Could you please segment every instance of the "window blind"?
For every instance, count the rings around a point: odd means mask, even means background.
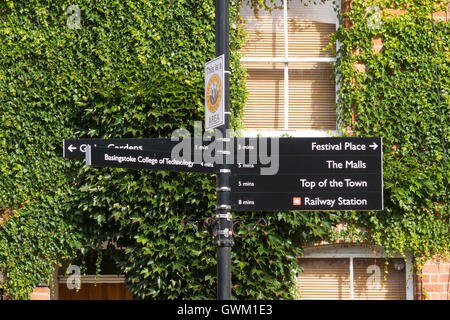
[[[299,1],[289,2],[286,12],[283,8],[283,1],[278,1],[278,8],[271,12],[260,8],[256,10],[244,2],[241,13],[248,36],[248,41],[243,50],[244,57],[243,62],[248,74],[247,82],[248,100],[244,109],[243,122],[245,128],[252,129],[274,129],[278,130],[315,129],[327,129],[331,130],[336,128],[335,100],[335,84],[331,78],[332,68],[328,62],[319,62],[318,58],[331,57],[331,52],[324,51],[330,40],[330,36],[335,30],[335,18],[330,12],[330,8],[319,5],[306,7]],[[303,58],[307,58],[307,62],[298,62]]]

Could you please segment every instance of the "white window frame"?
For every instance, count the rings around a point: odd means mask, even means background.
[[[410,253],[406,253],[404,257],[399,254],[388,256],[385,252],[382,247],[377,246],[370,248],[368,246],[353,244],[343,244],[339,245],[327,245],[307,247],[303,249],[305,254],[297,258],[316,258],[320,259],[335,258],[345,258],[349,259],[350,290],[350,300],[354,300],[353,271],[353,258],[377,258],[381,259],[386,258],[388,259],[393,258],[405,258],[406,292],[406,300],[414,300],[413,262],[412,264],[413,258]]]
[[[284,63],[284,130],[273,130],[245,129],[244,131],[245,135],[250,137],[265,136],[271,137],[286,134],[295,137],[326,137],[338,135],[338,123],[336,123],[336,130],[299,129],[291,130],[289,127],[289,63],[302,62],[336,62],[336,57],[307,57],[297,58],[289,57],[288,13],[287,0],[283,0],[283,23],[284,45],[284,58],[245,57],[241,58],[241,62],[257,62],[280,63]],[[338,15],[336,15],[336,31],[339,27],[339,22]],[[337,94],[338,86],[336,83],[335,98],[337,103]],[[339,12],[341,8],[341,2],[338,1],[337,7]],[[339,43],[336,44],[337,48],[339,48]]]

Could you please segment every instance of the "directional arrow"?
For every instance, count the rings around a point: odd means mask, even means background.
[[[130,150],[138,150],[142,151],[146,150],[170,152],[174,146],[175,146],[180,142],[176,141],[171,141],[171,139],[163,138],[157,138],[141,139],[137,138],[125,139],[106,139],[95,138],[91,139],[63,139],[63,157],[71,159],[81,159],[85,157],[86,146],[89,145],[105,148],[123,149]],[[209,145],[212,141],[206,141],[193,139],[190,143],[192,149],[191,153],[201,152],[205,146]]]
[[[374,149],[372,150],[376,150],[378,147],[378,146],[374,141],[372,145],[370,145],[368,146]]]
[[[78,149],[71,144],[68,148],[69,151],[72,152],[74,152],[72,151]]]

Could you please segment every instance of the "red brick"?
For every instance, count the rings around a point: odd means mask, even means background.
[[[428,293],[427,296],[427,300],[440,300],[436,297],[439,297],[437,296],[441,294],[433,293]]]
[[[377,54],[382,50],[383,46],[373,46],[372,51],[373,49],[374,54]]]
[[[344,27],[350,29],[353,25],[352,21],[347,17],[344,17],[343,19],[343,23]]]
[[[442,265],[442,273],[450,274],[450,264],[448,263],[446,263]]]
[[[426,274],[425,274],[423,276],[422,274],[421,281],[423,283],[430,283],[430,275]],[[420,279],[419,280],[420,282]]]
[[[356,63],[353,65],[354,69],[355,70],[356,70],[362,73],[365,73],[365,64],[358,64]]]
[[[450,300],[450,295],[448,295],[445,293],[430,293],[429,296],[429,300]]]
[[[436,264],[430,264],[426,263],[422,268],[422,272],[423,274],[432,273],[441,273],[442,271],[442,269],[440,265]]]
[[[383,46],[383,42],[381,37],[375,37],[373,38],[372,39],[373,45],[376,46]]]
[[[373,47],[372,48],[374,52],[374,54],[377,54],[382,50],[383,46],[384,45],[381,37],[374,37],[376,38],[372,38]]]
[[[36,287],[35,289],[34,287],[33,293],[49,293],[50,291],[51,290],[47,287]]]
[[[439,275],[439,281],[440,283],[444,283],[445,284],[450,283],[450,275],[448,273],[444,274],[443,273]]]
[[[437,294],[433,293],[428,293],[427,296],[427,300],[437,300],[436,297]]]
[[[360,48],[357,48],[352,51],[352,55],[359,55],[361,51]]]
[[[341,10],[342,12],[346,12],[350,11],[350,7],[353,1],[354,0],[342,0],[341,3]]]
[[[437,274],[431,274],[430,277],[430,282],[433,283],[438,283],[440,282],[439,277],[441,275]]]
[[[48,287],[36,287],[30,296],[30,300],[50,300],[50,288]]]
[[[440,284],[424,284],[424,290],[428,293],[434,293],[432,292],[440,293],[445,292],[444,286]]]
[[[438,12],[434,12],[433,14],[433,18],[436,20],[448,20],[448,16],[446,11],[442,11]]]

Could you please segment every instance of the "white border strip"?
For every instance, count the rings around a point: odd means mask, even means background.
[[[125,276],[123,275],[101,275],[97,276],[93,275],[82,275],[80,276],[81,284],[86,283],[124,283],[125,281]],[[69,277],[73,277],[73,275],[71,276],[58,276],[58,283],[62,284],[66,283]]]
[[[354,279],[353,262],[353,257],[350,257],[349,260],[349,264],[350,282],[350,299],[353,300],[354,300]]]
[[[306,62],[335,62],[337,58],[333,57],[304,57],[292,58],[294,57],[286,58],[273,58],[263,57],[265,58],[257,57],[242,57],[244,58],[240,58],[241,62],[260,62],[281,63]]]
[[[288,13],[287,0],[283,0],[283,13],[284,17],[283,21],[284,31],[284,60],[285,58],[284,67],[284,129],[288,131],[289,125],[289,62],[288,64],[289,54],[288,21]]]
[[[91,145],[87,145],[85,150],[85,154],[86,166],[91,166]]]
[[[260,136],[265,137],[280,137],[286,135],[292,137],[310,137],[314,138],[321,137],[332,137],[338,134],[338,130],[329,130],[307,129],[285,130],[269,130],[247,129],[243,129],[239,131],[243,136],[250,137],[256,137]]]

